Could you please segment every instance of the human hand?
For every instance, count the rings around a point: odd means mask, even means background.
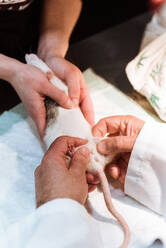
[[[57,88],[51,84],[46,76],[42,71],[35,67],[30,65],[22,64],[19,67],[19,69],[15,74],[10,76],[9,80],[11,84],[15,89],[17,93],[22,101],[25,107],[36,124],[38,130],[41,137],[43,138],[46,125],[46,111],[44,102],[45,96],[47,96],[54,100],[58,103],[65,108],[70,108],[74,106],[72,102],[68,96],[62,91]]]
[[[79,202],[79,203],[84,204],[86,200],[88,193],[88,185],[86,181],[86,175],[85,173],[87,164],[88,164],[90,156],[88,149],[84,147],[77,150],[72,157],[69,166],[66,161],[66,156],[70,150],[71,147],[76,147],[84,144],[88,141],[82,139],[69,137],[60,137],[54,141],[46,153],[42,161],[40,166],[35,170],[35,175],[36,197],[37,207],[47,202],[57,198],[69,198]]]
[[[114,179],[118,179],[122,183],[124,183],[130,156],[132,150],[138,135],[144,125],[144,121],[141,120],[133,116],[113,116],[111,117],[103,118],[93,127],[92,131],[93,135],[99,137],[104,137],[107,133],[109,137],[101,141],[97,146],[97,151],[104,155],[116,154],[115,158],[110,165],[108,165],[107,169],[109,173]],[[93,181],[90,182],[93,183]]]
[[[89,91],[82,73],[77,67],[65,59],[61,56],[53,56],[51,57],[47,57],[44,59],[46,63],[55,74],[55,75],[63,81],[68,87],[69,96],[75,105],[76,106],[80,106],[81,109],[84,116],[87,120],[93,127],[94,123],[94,115],[93,104],[90,96]]]

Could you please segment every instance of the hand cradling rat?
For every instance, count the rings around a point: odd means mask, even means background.
[[[86,170],[98,176],[100,180],[105,201],[108,209],[111,213],[118,221],[123,228],[124,232],[124,240],[120,248],[127,248],[130,241],[130,231],[128,226],[126,222],[122,216],[117,212],[112,203],[111,194],[108,182],[104,172],[104,169],[107,164],[112,161],[114,155],[110,156],[104,156],[98,153],[96,149],[96,145],[101,139],[92,136],[91,129],[90,125],[85,119],[79,107],[71,109],[65,109],[61,107],[51,99],[47,99],[45,103],[46,107],[46,114],[47,122],[46,133],[44,139],[47,149],[57,137],[62,136],[69,136],[82,138],[88,140],[88,142],[85,146],[90,150],[90,161]],[[53,85],[62,90],[67,94],[68,94],[67,86],[59,79],[52,72],[47,65],[34,54],[29,54],[31,55],[26,55],[26,61],[27,63],[37,67],[49,76],[50,80],[49,80]],[[69,156],[72,156],[72,149],[69,153]]]

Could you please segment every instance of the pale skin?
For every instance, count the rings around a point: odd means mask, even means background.
[[[116,153],[115,159],[108,165],[106,169],[111,177],[121,182],[124,186],[125,178],[131,153],[137,138],[145,122],[133,116],[112,116],[108,117],[102,119],[93,127],[92,132],[94,136],[101,137],[105,137],[106,134],[108,134],[108,137],[99,143],[97,147],[98,152],[104,155],[108,155],[114,153]],[[99,183],[99,180],[92,178],[88,178],[88,183],[95,184]]]
[[[77,147],[86,144],[87,141],[82,139],[69,137],[60,137],[52,144],[44,156],[40,166],[39,165],[35,171],[35,177],[36,199],[36,203],[37,207],[54,199],[61,198],[68,198],[76,201],[83,205],[85,204],[88,194],[88,185],[86,179],[86,170],[90,157],[90,153],[88,149],[84,147],[77,150],[74,154],[68,166],[66,160],[66,156],[69,150],[69,146]]]
[[[96,177],[91,174],[86,175],[86,170],[90,157],[90,153],[88,149],[84,147],[77,150],[74,154],[68,166],[66,160],[66,156],[71,146],[76,147],[86,144],[86,140],[78,138],[68,137],[60,137],[54,141],[44,156],[40,166],[38,166],[35,172],[36,199],[37,207],[51,200],[59,198],[69,198],[78,202],[84,206],[89,192],[94,190],[99,181]],[[115,151],[117,152],[117,156],[115,159],[107,168],[110,174],[110,176],[124,184],[129,158],[134,145],[139,134],[145,122],[133,116],[114,116],[101,119],[93,128],[93,133],[95,136],[102,137],[109,133],[109,137],[99,143],[97,147],[98,151],[102,154],[108,155]],[[88,177],[88,183],[86,182]]]
[[[32,118],[36,124],[38,130],[41,138],[44,136],[46,125],[46,112],[44,104],[44,100],[46,96],[50,97],[63,107],[69,109],[80,105],[82,111],[88,122],[92,125],[94,124],[94,114],[92,102],[82,72],[74,65],[65,59],[65,56],[68,49],[70,36],[78,18],[81,10],[82,4],[81,0],[45,0],[44,2],[41,25],[40,39],[38,49],[38,56],[45,61],[52,70],[68,87],[69,97],[62,91],[51,85],[46,75],[36,68],[32,66],[24,64],[12,58],[0,54],[0,79],[7,81],[13,86],[26,108]]]

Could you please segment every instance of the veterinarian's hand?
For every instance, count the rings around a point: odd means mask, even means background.
[[[88,193],[88,185],[86,179],[86,168],[89,161],[89,150],[85,147],[77,150],[72,157],[71,161],[69,165],[67,165],[66,160],[66,155],[72,147],[76,147],[82,145],[84,145],[87,141],[78,138],[66,137],[60,137],[52,144],[47,152],[44,157],[40,166],[36,168],[35,174],[36,196],[37,205],[38,207],[43,204],[54,199],[59,198],[69,198],[77,201],[82,204],[84,204],[86,200]]]
[[[51,57],[45,58],[45,61],[55,74],[58,77],[68,86],[68,90],[70,98],[76,106],[80,105],[80,107],[84,115],[84,116],[87,120],[93,127],[94,123],[94,113],[92,101],[90,96],[89,91],[82,73],[77,67],[62,57],[58,56],[55,56]]]
[[[100,142],[97,146],[98,152],[99,152],[104,155],[112,154],[116,154],[115,158],[112,162],[106,169],[110,172],[109,173],[114,179],[118,179],[121,183],[124,183],[130,156],[132,150],[138,135],[142,128],[145,122],[133,116],[113,116],[111,117],[103,118],[93,127],[93,131],[92,131],[94,136],[103,137],[107,134],[109,134],[109,137]]]
[[[57,102],[62,106],[65,108],[70,108],[74,106],[72,102],[68,96],[62,91],[58,89],[49,82],[46,76],[42,71],[35,67],[30,65],[22,64],[21,65],[18,71],[10,78],[10,82],[11,84],[15,89],[27,110],[32,118],[36,124],[41,138],[44,134],[46,123],[46,112],[44,102],[44,97],[47,96],[51,98]]]

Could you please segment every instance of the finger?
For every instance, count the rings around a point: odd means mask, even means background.
[[[80,95],[80,74],[82,74],[78,71],[74,71],[74,73],[71,73],[71,70],[68,74],[67,72],[65,76],[65,81],[68,87],[68,90],[69,96],[72,101],[76,107],[79,105]]]
[[[65,92],[59,89],[50,83],[49,83],[47,87],[43,93],[45,95],[51,98],[52,99],[61,106],[65,108],[70,109],[73,107],[74,107],[74,105],[70,98],[65,94]]]
[[[60,166],[62,164],[66,166],[66,155],[71,147],[73,148],[77,148],[75,147],[83,145],[87,143],[87,140],[81,139],[82,138],[77,138],[65,136],[60,136],[62,137],[57,138],[52,144],[48,150],[45,156],[46,158],[58,161]]]
[[[86,176],[88,184],[98,184],[100,181],[98,177],[90,173],[87,173]]]
[[[120,132],[115,132],[117,133],[109,134],[108,133],[107,137],[111,137],[120,136],[121,135]]]
[[[119,175],[118,179],[120,182],[120,183],[124,184],[125,179],[127,171],[128,165],[129,164],[125,162],[127,161],[123,158],[125,157],[123,153],[121,157],[119,157],[119,159],[117,161],[117,166],[119,169]]]
[[[89,123],[92,127],[93,126],[95,122],[94,119],[94,110],[92,101],[90,97],[91,96],[86,96],[82,102],[80,106],[83,114],[85,118]]]
[[[81,83],[80,104],[81,109],[83,114],[85,118],[89,123],[92,127],[94,125],[95,121],[94,109],[92,100],[90,96],[89,90],[84,81],[83,79],[81,82]]]
[[[121,166],[119,179],[120,183],[124,184],[127,171],[127,167],[123,166],[122,168]]]
[[[113,134],[118,132],[123,134],[124,135],[129,135],[126,133],[131,133],[130,127],[131,129],[132,127],[132,132],[133,130],[132,125],[133,127],[133,122],[141,123],[139,122],[141,121],[137,118],[133,116],[127,116],[123,115],[125,116],[113,116],[104,118],[99,121],[93,128],[92,132],[94,136],[103,137],[104,137],[106,133],[110,133]],[[142,121],[141,122],[142,124]]]
[[[124,153],[123,154],[122,152],[121,157],[126,164],[127,165],[128,165],[131,154],[129,151],[128,153],[126,152]]]
[[[40,115],[38,115],[35,117],[36,121],[35,119],[36,124],[40,137],[40,139],[44,139],[43,138],[45,134],[46,124],[46,118],[45,111],[42,115],[41,113],[42,118],[41,119]]]
[[[66,136],[62,136],[58,138],[53,142],[53,143],[49,149],[49,153],[50,152],[55,154],[55,157],[61,155],[59,154],[63,154],[65,157],[68,152],[71,147],[75,148],[79,146],[83,145],[87,143],[87,140],[79,138],[72,137]]]
[[[93,185],[89,184],[88,187],[88,193],[90,193],[96,189],[96,185],[91,184]]]
[[[112,164],[108,166],[108,172],[110,176],[116,180],[119,178],[120,174],[120,169],[117,164]]]
[[[97,144],[97,150],[102,154],[106,155],[116,153],[127,152],[131,152],[133,148],[136,138],[135,136],[127,137],[129,136],[119,136],[115,137],[107,138],[103,140]]]
[[[94,136],[103,137],[108,133],[114,134],[115,133],[119,132],[120,130],[120,124],[122,120],[123,118],[124,120],[124,116],[110,116],[112,117],[107,117],[102,119],[93,127],[92,132]]]
[[[28,106],[27,109],[36,125],[41,139],[42,139],[45,133],[46,123],[46,112],[44,104],[44,97],[42,100],[42,97],[37,94],[34,94],[31,99],[31,102],[34,103],[30,108]]]
[[[70,170],[73,174],[74,173],[78,175],[82,175],[85,174],[87,166],[89,162],[90,158],[90,152],[87,147],[83,147],[81,148],[75,152],[71,160],[70,166]]]

